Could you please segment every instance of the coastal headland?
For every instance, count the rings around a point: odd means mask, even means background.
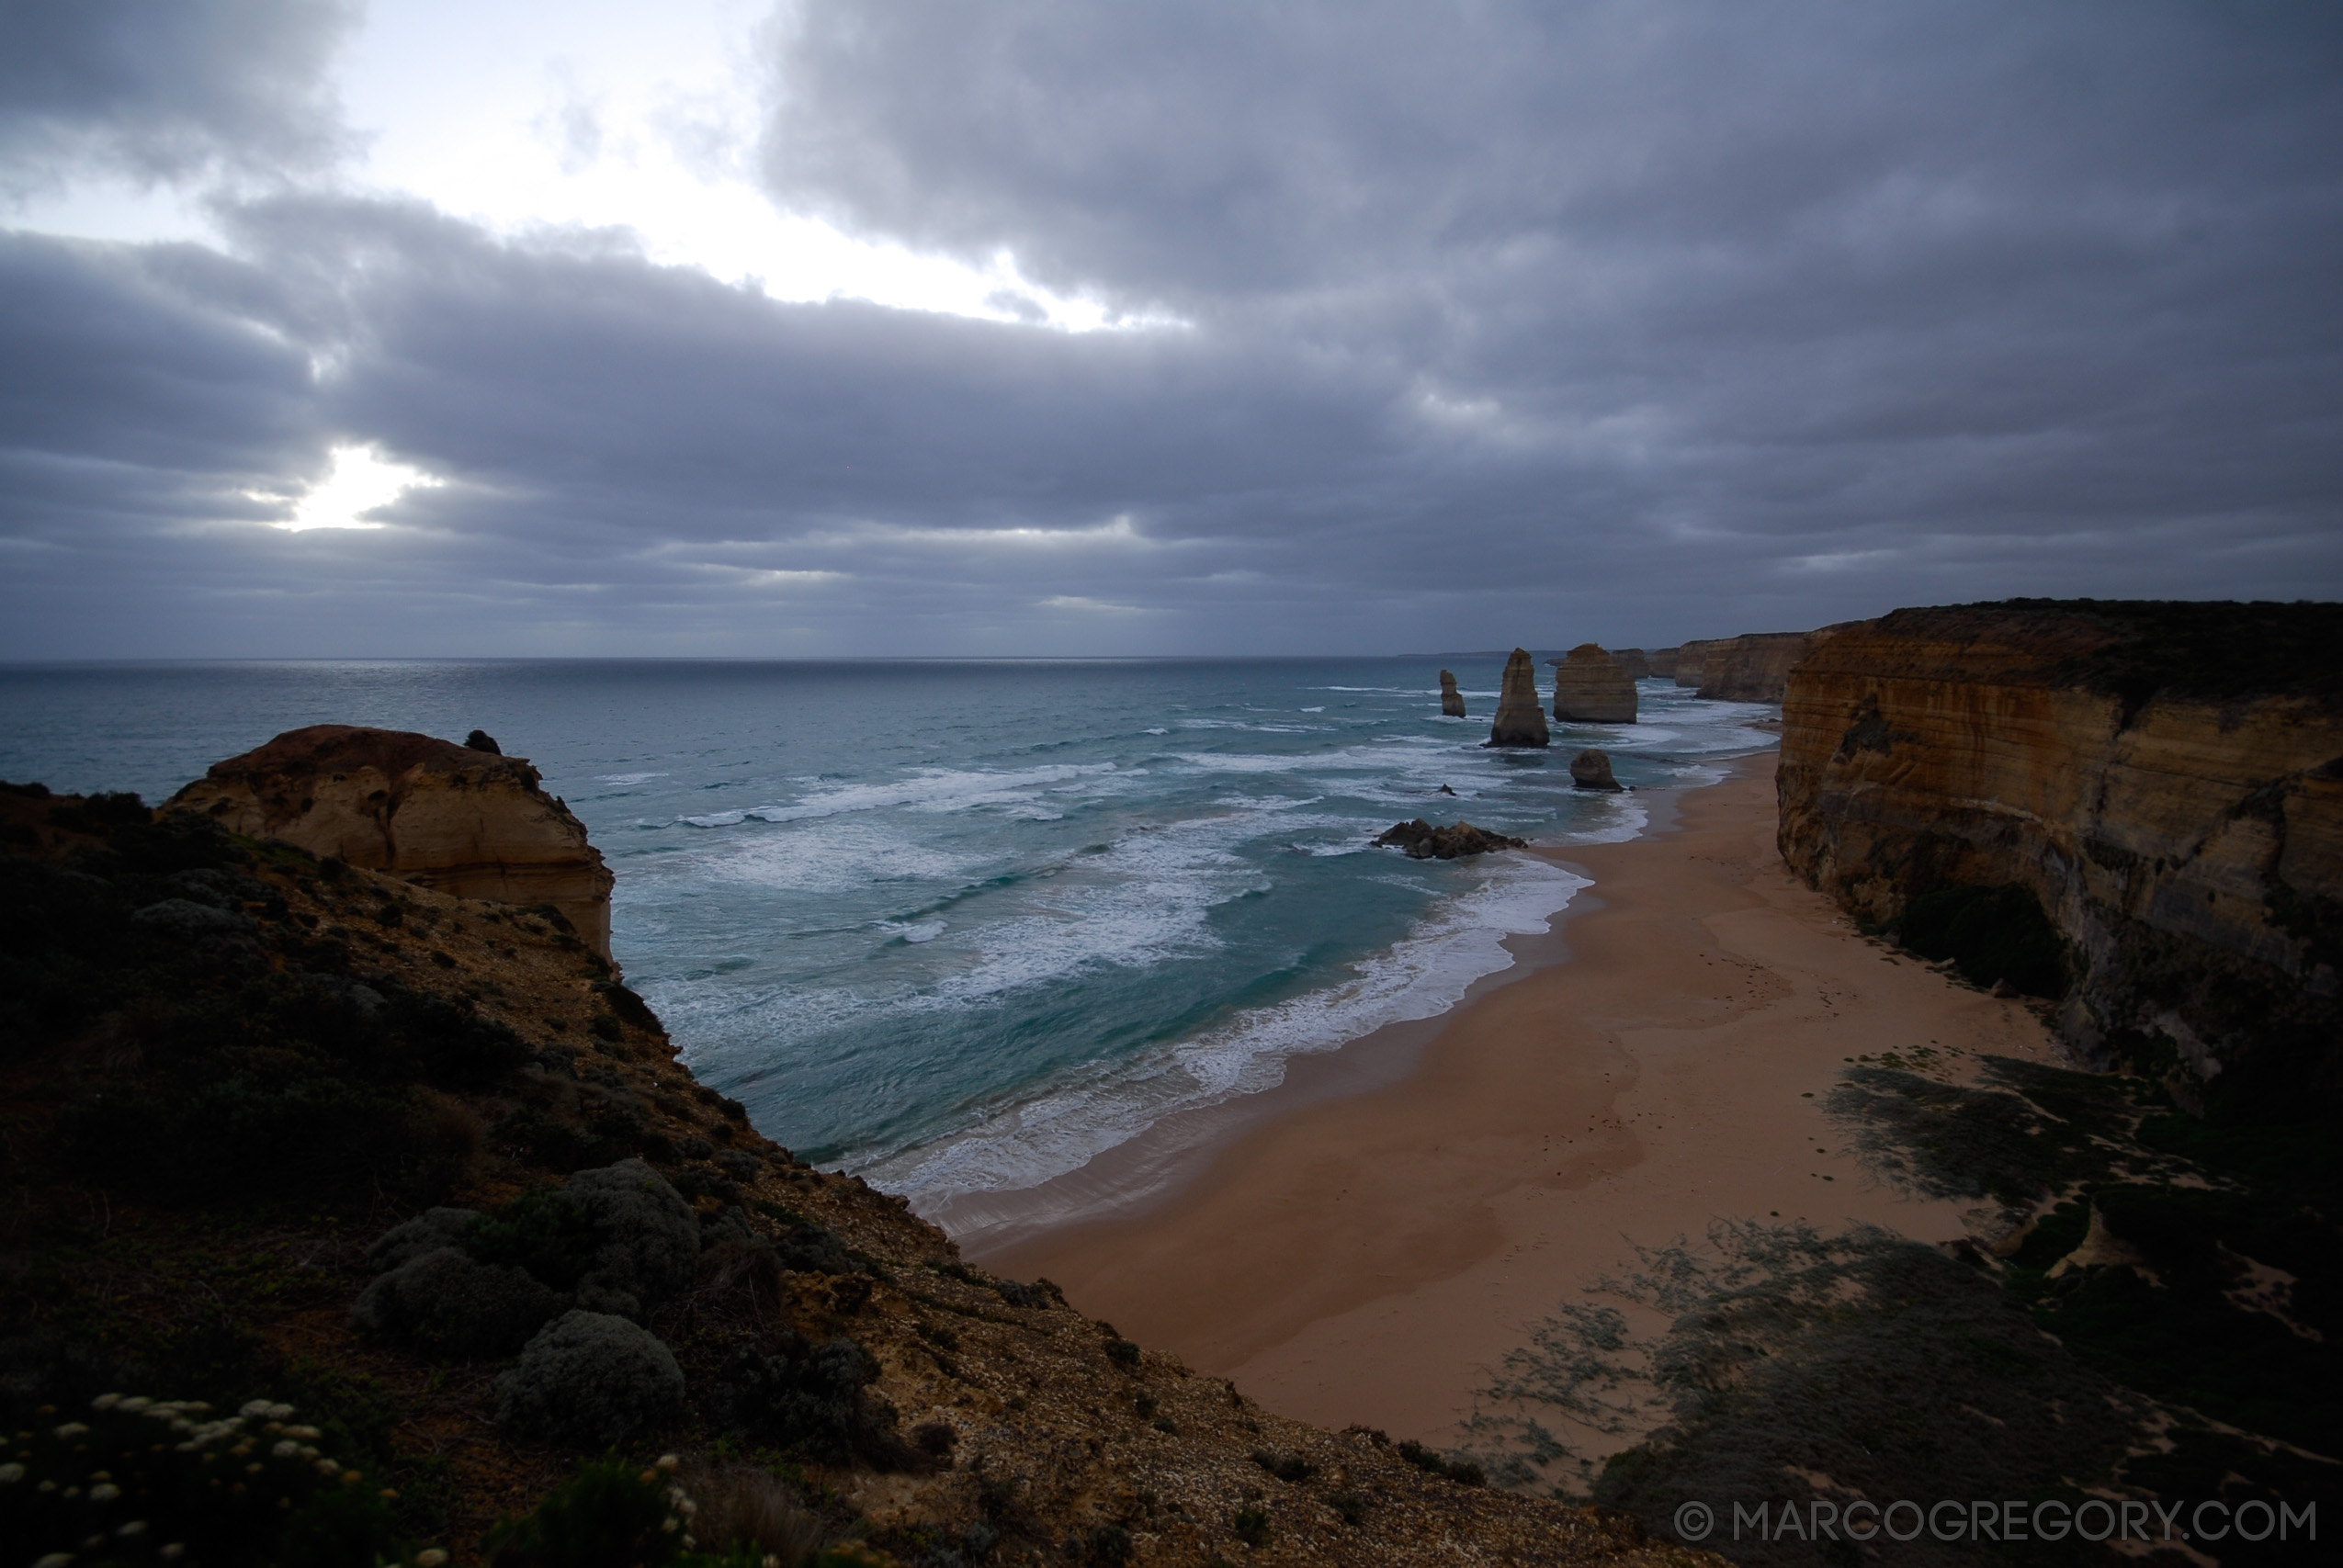
[[[1518,969],[1447,1016],[1412,1075],[1364,1092],[1309,1103],[1243,1133],[1178,1189],[1130,1210],[970,1252],[993,1269],[1055,1280],[1074,1302],[1236,1383],[1277,1411],[1321,1425],[1367,1424],[1434,1442],[1454,1439],[1490,1368],[1545,1314],[1647,1247],[1700,1235],[1720,1216],[1774,1216],[1828,1228],[1861,1220],[1933,1242],[1961,1235],[1960,1204],[1902,1194],[1870,1179],[1823,1107],[1841,1068],[1855,1057],[1913,1048],[2052,1060],[2055,1046],[2042,1019],[2022,1001],[1986,995],[1857,932],[1830,901],[1796,882],[1775,850],[1774,759],[1748,758],[1721,784],[1681,794],[1672,827],[1632,842],[1541,852],[1594,878],[1550,937],[1514,940]]]

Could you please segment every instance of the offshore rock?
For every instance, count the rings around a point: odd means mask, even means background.
[[[1620,793],[1624,787],[1615,780],[1607,753],[1598,749],[1588,749],[1576,753],[1570,763],[1570,773],[1574,786],[1584,789]]]
[[[1504,849],[1527,848],[1527,840],[1488,831],[1462,820],[1447,828],[1435,828],[1421,817],[1413,821],[1398,823],[1373,841],[1377,846],[1401,848],[1412,859],[1438,858],[1447,860]]]
[[[1565,659],[1556,661],[1554,717],[1568,722],[1594,723],[1635,723],[1637,716],[1637,693],[1633,680],[1605,649],[1590,641],[1572,649]]]
[[[285,733],[256,750],[215,764],[168,804],[209,815],[230,831],[256,839],[275,839],[452,896],[555,907],[595,953],[608,960],[612,874],[565,804],[542,791],[539,773],[526,761],[414,733],[321,724]]]
[[[1443,716],[1463,718],[1467,716],[1465,702],[1453,673],[1444,669],[1440,671],[1442,709]]]
[[[1536,687],[1534,660],[1527,650],[1517,647],[1510,656],[1503,675],[1500,699],[1488,747],[1545,747],[1550,745],[1550,733]]]
[[[1648,674],[1653,677],[1673,680],[1676,673],[1679,650],[1675,646],[1651,650],[1647,656]]]
[[[1839,629],[1790,673],[1779,774],[1780,848],[1790,868],[1867,922],[1898,922],[1913,900],[1963,889],[2030,891],[2066,950],[2060,1032],[2084,1059],[2213,1083],[2208,1092],[2331,1093],[2343,1023],[2337,1002],[2343,934],[2343,605],[2019,601],[1899,612]]]
[[[1646,651],[1638,648],[1609,650],[1613,660],[1630,681],[1642,680],[1653,672]]]

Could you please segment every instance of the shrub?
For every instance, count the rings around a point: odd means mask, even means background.
[[[699,1251],[699,1225],[689,1205],[658,1172],[640,1158],[630,1158],[603,1168],[580,1171],[571,1177],[563,1196],[581,1212],[599,1240],[589,1268],[576,1281],[579,1302],[590,1309],[635,1318],[661,1302],[691,1287]]]
[[[1329,1504],[1347,1526],[1357,1527],[1363,1523],[1365,1511],[1365,1500],[1356,1494],[1345,1492],[1332,1495],[1328,1499]]]
[[[862,1346],[843,1335],[816,1345],[793,1333],[784,1333],[778,1352],[768,1355],[746,1347],[735,1354],[711,1404],[723,1421],[739,1431],[822,1462],[845,1463],[859,1456],[881,1469],[917,1468],[922,1458],[896,1433],[893,1410],[870,1400],[866,1390],[877,1371]]]
[[[639,1468],[614,1457],[586,1464],[550,1493],[525,1518],[501,1520],[483,1541],[494,1568],[663,1568],[683,1554],[688,1497],[658,1468]]]
[[[520,1195],[471,1227],[462,1240],[466,1250],[483,1262],[518,1267],[555,1290],[572,1291],[595,1262],[602,1244],[602,1234],[584,1206],[567,1191],[540,1187]]]
[[[1296,1483],[1307,1481],[1317,1473],[1318,1466],[1299,1454],[1281,1454],[1266,1449],[1254,1450],[1251,1457],[1257,1466],[1281,1480]]]
[[[1115,1337],[1108,1340],[1105,1347],[1106,1353],[1111,1359],[1126,1366],[1136,1366],[1140,1359],[1140,1348],[1137,1343],[1124,1338]]]
[[[687,1472],[683,1484],[697,1509],[691,1517],[691,1531],[700,1550],[719,1554],[743,1552],[760,1565],[766,1557],[777,1558],[783,1568],[799,1568],[820,1551],[826,1532],[821,1519],[804,1507],[797,1491],[766,1470],[737,1463]]]
[[[1128,1529],[1119,1524],[1108,1523],[1098,1527],[1092,1532],[1089,1542],[1089,1552],[1092,1559],[1102,1563],[1117,1564],[1127,1562],[1131,1559],[1133,1549],[1132,1538]]]
[[[1231,1521],[1232,1531],[1250,1546],[1260,1547],[1268,1541],[1270,1531],[1270,1519],[1266,1511],[1258,1507],[1247,1506],[1236,1510]]]
[[[233,1416],[219,1416],[203,1403],[108,1395],[96,1398],[82,1418],[59,1422],[49,1406],[10,1446],[12,1462],[0,1469],[0,1538],[9,1542],[10,1560],[129,1562],[188,1559],[201,1562],[271,1562],[286,1568],[374,1568],[377,1563],[445,1562],[445,1553],[419,1553],[399,1535],[382,1491],[319,1450],[317,1428],[288,1423],[294,1407],[255,1399]],[[107,1540],[102,1553],[86,1550],[93,1537]]]
[[[1479,1486],[1486,1484],[1486,1472],[1476,1462],[1452,1461],[1412,1439],[1397,1444],[1396,1450],[1402,1459],[1418,1468],[1464,1485]]]
[[[351,1315],[357,1325],[387,1338],[411,1344],[434,1354],[463,1359],[503,1357],[519,1349],[566,1304],[562,1296],[518,1268],[482,1262],[452,1246],[416,1257],[374,1281],[359,1297]]]
[[[684,1375],[666,1346],[642,1327],[618,1316],[572,1309],[546,1326],[527,1344],[517,1365],[497,1381],[496,1419],[518,1433],[576,1446],[599,1446],[621,1442],[679,1416],[685,1394]]]

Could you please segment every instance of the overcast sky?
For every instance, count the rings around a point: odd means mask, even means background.
[[[1664,643],[2004,595],[2343,597],[2343,7],[2324,4],[1483,1],[1461,4],[764,0],[0,0],[0,657],[1314,653]]]

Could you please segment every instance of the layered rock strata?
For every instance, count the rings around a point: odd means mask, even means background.
[[[1698,688],[1703,684],[1707,651],[1714,644],[1706,639],[1682,642],[1677,649],[1673,668],[1673,680],[1679,688]]]
[[[1444,716],[1463,718],[1467,716],[1465,702],[1454,673],[1443,669],[1440,672],[1442,711]]]
[[[1590,641],[1572,649],[1563,660],[1556,661],[1554,716],[1561,721],[1588,723],[1635,723],[1637,716],[1637,693],[1633,679],[1604,649]]]
[[[1438,858],[1445,860],[1475,855],[1502,849],[1528,847],[1525,840],[1491,832],[1462,820],[1449,827],[1435,827],[1421,818],[1396,825],[1373,840],[1377,846],[1400,848],[1412,859]]]
[[[1834,626],[1805,633],[1748,634],[1707,645],[1698,693],[1703,698],[1748,702],[1782,702],[1792,667],[1842,627]]]
[[[2024,601],[1907,611],[1839,629],[1789,675],[1779,777],[1781,851],[1792,869],[1867,921],[1894,922],[1913,898],[1951,888],[2020,886],[2035,895],[2066,945],[2069,987],[2058,1015],[2063,1034],[2086,1059],[2179,1066],[2202,1081],[2256,1061],[2289,1084],[2334,1086],[2343,956],[2343,606]]]
[[[1606,792],[1621,792],[1624,787],[1615,780],[1608,754],[1598,749],[1587,749],[1574,755],[1569,766],[1574,787]]]
[[[1510,656],[1504,671],[1499,708],[1494,717],[1490,738],[1486,744],[1492,747],[1545,747],[1550,745],[1550,732],[1536,687],[1534,660],[1527,650],[1517,647]]]
[[[257,839],[274,839],[451,896],[555,908],[572,923],[581,940],[606,961],[610,957],[610,893],[615,880],[575,815],[541,788],[540,774],[526,761],[414,733],[322,724],[285,733],[255,750],[216,764],[168,804],[201,812],[232,832]]]
[[[1610,649],[1612,659],[1631,681],[1641,680],[1652,674],[1647,654],[1642,649]]]
[[[1652,649],[1647,656],[1649,676],[1673,680],[1677,671],[1679,649],[1673,647]]]

